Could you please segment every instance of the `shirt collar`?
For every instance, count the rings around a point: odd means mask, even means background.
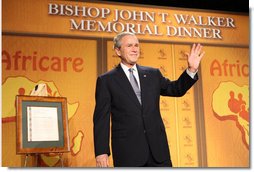
[[[121,62],[120,64],[125,73],[129,72],[128,69],[129,71],[129,67],[128,67]],[[131,68],[135,69],[133,70],[137,72],[137,68],[136,64]]]

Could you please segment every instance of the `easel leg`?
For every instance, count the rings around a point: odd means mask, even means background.
[[[28,166],[27,165],[28,154],[27,153],[25,159],[24,163],[24,167]]]
[[[33,160],[32,156],[33,158],[33,155],[34,155],[35,159],[35,164],[37,168],[38,166],[38,160],[39,154],[32,154],[26,154],[24,163],[24,167],[27,167],[28,160],[29,156],[31,156],[31,160]]]
[[[65,166],[63,164],[63,160],[62,155],[64,154],[60,153],[59,154],[61,165],[61,167]]]
[[[38,156],[40,155],[36,154],[35,153],[36,158],[35,156],[36,160],[36,164],[35,162],[37,168],[38,166]]]

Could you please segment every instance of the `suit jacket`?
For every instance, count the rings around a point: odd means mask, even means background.
[[[142,106],[139,102],[128,79],[120,65],[119,64],[116,68],[98,77],[96,87],[96,104],[94,112],[94,137],[95,155],[106,154],[110,155],[109,141],[110,133],[110,116],[111,118],[111,138],[114,166],[139,166],[145,164],[149,154],[149,149],[156,161],[161,162],[166,160],[170,160],[170,156],[165,128],[160,113],[160,95],[165,96],[172,96],[176,97],[183,96],[187,91],[197,80],[197,74],[193,80],[185,71],[181,75],[177,81],[171,81],[163,76],[158,69],[136,65],[137,66],[140,82]]]

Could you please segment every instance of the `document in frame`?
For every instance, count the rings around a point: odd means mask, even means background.
[[[27,106],[27,123],[28,131],[27,129],[28,135],[28,142],[41,141],[59,141],[59,136],[58,121],[57,108],[55,107],[43,107],[31,106]]]

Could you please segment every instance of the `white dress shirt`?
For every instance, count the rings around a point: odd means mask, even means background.
[[[131,68],[135,69],[133,71],[133,75],[134,75],[137,81],[139,88],[140,90],[140,82],[138,72],[136,65],[136,64]],[[129,78],[130,72],[129,71],[129,67],[128,67],[122,63],[120,63],[121,66],[126,75],[130,82],[130,76]]]
[[[194,78],[194,77],[198,71],[198,70],[195,72],[194,73],[188,70],[188,69],[187,67],[186,72],[193,80]]]

